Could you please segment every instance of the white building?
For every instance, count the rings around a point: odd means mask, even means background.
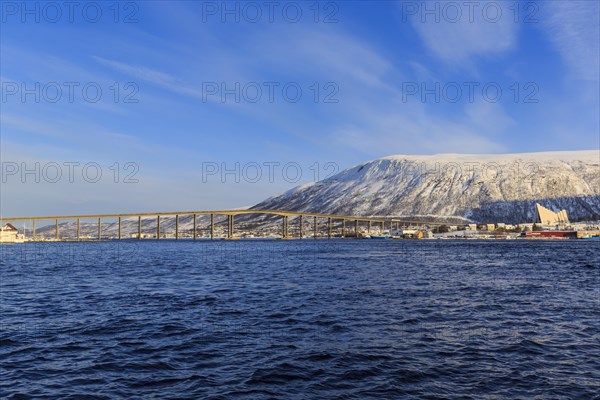
[[[558,212],[554,212],[544,207],[538,203],[536,203],[537,218],[537,222],[539,222],[543,225],[549,225],[569,223],[569,221],[566,210],[562,210]]]
[[[18,241],[18,229],[8,222],[7,224],[0,228],[0,243],[14,243]]]
[[[522,230],[527,230],[531,231],[533,228],[534,223],[521,223],[517,226],[520,226]]]

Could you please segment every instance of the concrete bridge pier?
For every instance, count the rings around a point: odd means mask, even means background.
[[[77,237],[77,241],[80,241],[80,218],[77,218],[77,234],[76,232]]]
[[[301,240],[303,237],[303,218],[305,218],[301,215],[300,214],[299,229],[299,236]]]
[[[313,233],[314,239],[317,239],[318,237],[318,231],[317,218],[315,215],[313,222]]]
[[[157,216],[156,232],[156,236],[157,240],[160,240],[160,215]]]
[[[197,214],[193,214],[193,239],[196,240],[197,238]]]
[[[211,214],[210,217],[210,236],[211,240],[214,239],[214,214]]]
[[[332,219],[330,216],[328,219],[328,238],[331,239],[332,237]]]
[[[178,240],[179,238],[179,215],[176,215],[175,218],[175,239]]]
[[[345,236],[346,220],[344,219],[342,219],[342,234],[341,232],[342,237],[346,237]]]
[[[55,221],[55,240],[59,240],[59,221],[57,218]]]
[[[101,218],[98,218],[98,225],[97,240],[100,241],[101,239],[101,235],[102,231],[101,226]]]
[[[122,230],[121,217],[119,217],[118,220],[118,239],[120,240],[122,236]]]
[[[283,216],[282,219],[282,237],[283,239],[287,239],[288,237],[288,218],[287,216]]]
[[[228,215],[228,239],[233,239],[234,233],[234,215],[232,214],[230,215]]]
[[[141,216],[138,216],[138,228],[137,239],[140,240],[141,240]]]
[[[357,220],[355,220],[355,237],[358,238],[359,236],[359,221]]]
[[[32,234],[34,242],[36,239],[36,227],[35,220],[33,220],[33,230]]]

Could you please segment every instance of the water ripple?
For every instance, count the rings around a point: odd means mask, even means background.
[[[127,398],[228,399],[388,398],[469,399],[521,398],[592,399],[600,392],[600,254],[595,243],[572,241],[549,242],[405,241],[255,241],[229,242],[183,241],[96,243],[47,243],[37,246],[0,246],[0,398],[99,399]]]

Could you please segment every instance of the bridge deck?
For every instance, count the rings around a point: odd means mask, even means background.
[[[340,215],[290,211],[280,210],[265,210],[248,209],[244,210],[225,210],[158,212],[130,213],[102,214],[70,215],[36,216],[0,217],[0,221],[12,222],[25,221],[64,220],[87,219],[105,219],[122,218],[145,217],[174,216],[197,215],[225,215],[230,216],[256,214],[260,214],[275,215],[285,217],[314,217],[328,219],[368,222],[395,222],[419,225],[439,225],[448,224],[445,222],[433,222],[418,220],[409,220],[391,217],[377,216],[373,217]]]

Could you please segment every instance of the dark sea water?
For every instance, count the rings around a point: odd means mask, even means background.
[[[362,399],[427,398],[502,399],[506,398],[575,399],[600,399],[600,241],[403,241],[349,240],[257,241],[187,241],[21,244],[0,246],[0,398],[144,399],[155,398],[202,399]]]

